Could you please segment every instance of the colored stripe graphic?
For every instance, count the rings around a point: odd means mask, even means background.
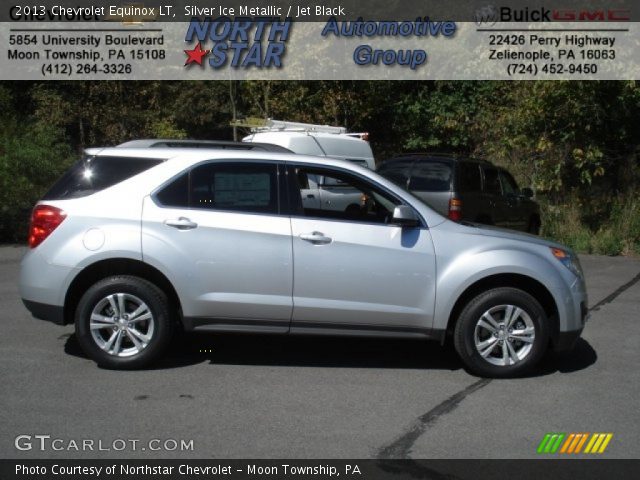
[[[538,447],[537,452],[539,454],[551,454],[556,453],[562,442],[566,434],[562,433],[547,433],[544,437]]]
[[[590,454],[602,454],[608,446],[613,436],[613,433],[562,433],[552,432],[546,434],[538,446],[537,451],[538,454],[553,454],[557,453],[564,454],[577,454],[581,453]]]
[[[572,433],[570,434],[569,434],[566,440],[561,449],[560,453],[566,453],[569,447],[573,441],[575,437],[575,435],[576,434]]]
[[[589,433],[582,433],[581,436],[581,438],[579,442],[576,447],[575,451],[573,453],[577,454],[580,453],[586,441],[589,436]]]
[[[547,434],[545,435],[542,440],[538,447],[537,452],[539,454],[544,453],[544,450],[548,442],[552,435],[553,434]]]
[[[587,447],[585,450],[585,453],[597,454],[603,453],[607,447],[613,435],[610,433],[601,433],[597,434],[594,434]]]

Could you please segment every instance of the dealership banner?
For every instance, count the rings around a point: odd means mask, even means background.
[[[271,460],[248,459],[172,460],[115,460],[0,460],[0,479],[5,480],[36,480],[55,479],[74,480],[93,479],[112,480],[135,479],[172,479],[191,480],[198,479],[259,480],[271,478],[284,480],[325,479],[339,478],[357,480],[377,479],[470,480],[509,480],[516,478],[523,480],[537,480],[541,478],[573,478],[583,480],[610,479],[623,480],[636,479],[640,460],[595,460],[586,462],[530,460],[361,460],[356,459],[334,460],[275,459]]]
[[[375,0],[365,2],[332,0],[314,2],[295,0],[265,1],[100,1],[87,2],[55,1],[4,3],[0,8],[0,80],[205,80],[228,79],[303,80],[564,80],[634,80],[640,78],[640,16],[636,2],[620,0],[552,3],[521,1],[437,1]]]

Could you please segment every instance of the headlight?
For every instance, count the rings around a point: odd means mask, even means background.
[[[574,253],[561,249],[553,247],[549,247],[554,257],[558,260],[573,273],[578,277],[582,279],[583,275],[581,266],[577,257]]]

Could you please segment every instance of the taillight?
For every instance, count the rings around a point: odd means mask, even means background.
[[[449,201],[449,205],[448,216],[450,220],[456,221],[460,221],[462,218],[462,201],[459,199],[451,198]]]
[[[60,209],[49,205],[37,205],[32,212],[28,242],[30,248],[34,248],[43,242],[62,222],[66,217],[66,213]]]

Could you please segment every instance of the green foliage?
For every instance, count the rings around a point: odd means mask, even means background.
[[[639,253],[640,207],[636,199],[640,190],[640,89],[635,81],[613,82],[478,82],[470,81],[418,82],[346,81],[245,81],[123,82],[0,82],[0,241],[22,239],[29,208],[67,165],[86,147],[114,145],[131,139],[159,137],[174,138],[231,139],[233,131],[229,124],[234,114],[239,118],[249,116],[345,126],[352,131],[368,132],[378,162],[405,151],[446,151],[482,157],[509,168],[522,186],[530,186],[546,199],[542,212],[543,233],[584,252]],[[239,129],[238,136],[249,132]]]
[[[0,241],[25,241],[29,213],[34,204],[70,163],[70,149],[59,129],[52,125],[36,121],[25,125],[19,118],[8,114],[11,110],[2,108],[4,114],[0,120]],[[5,89],[0,87],[0,102],[5,106],[11,106]]]
[[[568,202],[560,205],[543,204],[542,235],[571,247],[579,252],[607,255],[640,255],[640,201],[635,193],[609,199],[602,197],[593,198],[589,202],[583,203],[574,195]],[[596,222],[592,221],[594,216],[598,218]],[[589,227],[589,223],[594,223],[593,227]]]

